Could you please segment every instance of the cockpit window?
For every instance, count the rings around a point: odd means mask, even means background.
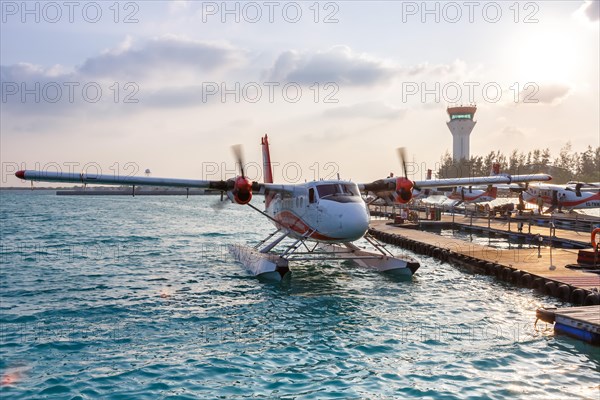
[[[317,191],[320,199],[331,200],[341,202],[347,202],[360,201],[360,194],[356,185],[355,184],[335,183],[330,184],[321,184],[317,186]]]

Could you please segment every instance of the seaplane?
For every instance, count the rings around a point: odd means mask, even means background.
[[[342,259],[351,260],[364,267],[398,276],[411,277],[421,265],[416,260],[407,256],[396,256],[368,233],[370,218],[369,211],[361,193],[371,193],[376,196],[386,196],[393,193],[397,203],[408,203],[413,198],[413,189],[419,190],[430,187],[540,181],[551,180],[550,175],[538,174],[526,176],[496,176],[414,181],[407,177],[403,152],[400,152],[405,177],[392,177],[365,183],[356,183],[339,179],[315,181],[297,184],[274,184],[268,138],[266,134],[261,140],[263,163],[263,182],[250,181],[245,174],[241,145],[232,147],[240,172],[238,176],[225,180],[203,180],[153,177],[145,176],[124,176],[50,171],[20,170],[14,174],[19,178],[25,180],[51,182],[131,186],[134,195],[136,186],[146,185],[195,189],[199,188],[219,192],[233,203],[251,208],[273,223],[275,230],[256,245],[230,245],[229,249],[235,259],[254,275],[265,280],[280,281],[290,274],[289,262],[297,261]],[[264,195],[264,210],[251,203],[254,194]],[[371,245],[369,250],[362,249],[355,242],[362,238]]]
[[[450,200],[458,201],[455,206],[462,203],[473,204],[492,201],[497,198],[497,189],[494,185],[489,185],[489,187],[484,190],[471,187],[461,187],[456,189],[451,192],[445,192],[446,197]]]
[[[545,207],[548,207],[544,213],[551,213],[557,209],[564,209],[568,210],[594,208],[600,208],[600,186],[595,183],[570,182],[565,185],[549,184],[529,184],[524,187],[519,187],[515,190],[522,191],[523,200],[532,204],[537,204],[539,198],[541,198]]]
[[[462,203],[469,204],[475,204],[493,201],[497,198],[498,187],[489,183],[485,188],[469,186],[460,186],[452,188],[439,188],[436,190],[443,192],[447,199],[456,201],[458,202],[453,205],[456,206]],[[493,176],[500,175],[500,164],[494,163],[492,166],[490,173]],[[520,174],[512,177],[519,180]]]

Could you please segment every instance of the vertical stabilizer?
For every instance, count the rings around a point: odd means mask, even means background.
[[[498,163],[493,163],[492,166],[491,171],[491,175],[499,175],[500,173],[500,164]]]
[[[261,140],[262,149],[263,163],[263,171],[264,183],[273,183],[272,165],[271,164],[269,145],[268,141],[268,137],[265,133],[265,136]]]

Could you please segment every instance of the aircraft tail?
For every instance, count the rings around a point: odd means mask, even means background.
[[[499,175],[500,173],[500,164],[498,163],[494,163],[492,164],[491,173],[489,173],[493,176],[495,175]]]
[[[268,141],[268,137],[265,133],[265,136],[261,138],[262,151],[263,161],[263,171],[264,183],[273,183],[272,165],[271,163],[269,145]]]
[[[432,178],[432,170],[430,169],[427,170],[426,180],[431,180]],[[430,195],[431,191],[430,189],[425,189],[424,192],[424,196],[427,197]]]

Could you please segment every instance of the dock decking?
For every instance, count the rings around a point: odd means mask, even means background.
[[[600,305],[591,306],[551,309],[541,309],[536,312],[539,318],[547,322],[554,322],[554,328],[556,332],[574,337],[596,345],[600,344]]]
[[[564,266],[577,263],[578,250],[568,249],[556,249],[544,247],[539,250],[535,248],[524,248],[500,249],[469,242],[456,238],[441,236],[435,233],[417,230],[406,230],[391,225],[387,225],[387,221],[372,221],[371,227],[377,231],[401,235],[413,240],[449,250],[455,253],[479,259],[488,262],[492,262],[564,283],[587,289],[600,288],[600,275],[567,268]]]

